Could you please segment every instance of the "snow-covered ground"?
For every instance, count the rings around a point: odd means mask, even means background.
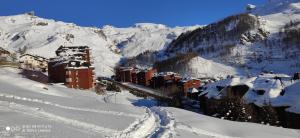
[[[20,70],[8,68],[0,68],[0,137],[74,137],[134,137],[138,138],[143,137],[281,137],[300,137],[299,130],[286,129],[260,125],[258,124],[233,122],[210,117],[179,109],[168,107],[156,107],[155,100],[142,99],[135,96],[126,91],[119,93],[109,92],[101,97],[90,91],[86,91],[70,89],[58,84],[50,85],[41,84],[27,79],[18,74]]]

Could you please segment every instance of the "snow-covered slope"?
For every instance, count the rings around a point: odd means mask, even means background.
[[[152,107],[157,104],[154,101],[136,97],[125,91],[120,93],[108,92],[106,95],[100,96],[88,91],[69,89],[62,85],[47,85],[38,83],[27,79],[18,74],[20,70],[8,68],[0,68],[0,137],[97,137],[131,137],[129,138],[158,137],[166,138],[173,137],[214,137],[219,138],[230,137],[255,137],[259,138],[270,137],[275,138],[288,137],[295,138],[300,136],[299,130],[281,128],[266,126],[258,124],[234,122],[218,119],[179,109],[167,107]]]
[[[104,26],[103,29],[104,34],[116,44],[121,49],[122,53],[125,57],[133,57],[138,55],[141,53],[148,51],[157,51],[161,50],[167,46],[171,41],[175,39],[182,33],[193,30],[202,26],[180,27],[171,28],[161,24],[143,23],[137,23],[139,24],[135,24],[133,27],[123,28],[118,28],[111,26]]]
[[[236,68],[241,68],[249,71],[250,72],[273,71],[279,73],[291,74],[300,70],[300,58],[299,54],[300,50],[299,42],[300,26],[300,0],[272,0],[272,1],[263,6],[258,6],[249,13],[243,13],[227,17],[221,20],[190,32],[185,33],[181,35],[162,51],[158,55],[158,60],[170,59],[182,54],[196,53],[203,58],[207,59]],[[205,64],[200,64],[201,60],[199,64],[195,63],[192,65],[199,65],[199,72],[201,72],[201,67],[206,66]],[[193,71],[187,73],[192,74]],[[198,72],[196,69],[194,72]]]
[[[89,46],[92,50],[92,56],[95,63],[96,70],[95,70],[98,76],[109,76],[113,75],[113,68],[118,61],[122,57],[118,54],[118,48],[108,39],[106,37],[100,29],[96,28],[80,27],[75,25],[71,23],[67,23],[51,20],[43,19],[32,15],[26,14],[22,14],[20,15],[10,16],[6,16],[0,17],[0,46],[13,51],[18,51],[19,48],[27,47],[27,53],[35,54],[49,58],[55,56],[55,51],[58,47],[62,45],[69,46],[78,46],[85,45]]]
[[[87,27],[81,27],[74,24],[40,18],[30,14],[22,14],[20,15],[0,17],[0,46],[13,51],[18,51],[20,48],[27,47],[26,53],[35,54],[49,58],[55,56],[55,51],[60,45],[73,46],[88,45],[92,50],[92,56],[95,64],[97,76],[104,76],[108,77],[113,75],[113,69],[123,56],[128,57],[132,57],[147,51],[157,51],[161,50],[173,40],[177,38],[181,33],[198,28],[199,26],[170,28],[160,24],[143,23],[137,24],[135,26],[127,28],[117,28],[107,25],[102,28],[104,29]]]

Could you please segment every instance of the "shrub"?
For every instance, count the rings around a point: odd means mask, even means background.
[[[106,89],[108,91],[112,91],[121,92],[120,86],[119,88],[115,83],[108,83]]]
[[[47,26],[49,24],[46,22],[40,22],[35,25],[39,26]]]

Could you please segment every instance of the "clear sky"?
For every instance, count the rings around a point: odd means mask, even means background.
[[[35,14],[40,17],[75,23],[75,24],[83,26],[94,26],[101,27],[108,24],[119,27],[124,27],[131,26],[136,23],[143,23],[147,22],[164,24],[171,27],[178,26],[186,26],[200,24],[198,25],[207,24],[219,20],[229,15],[235,14],[244,11],[245,5],[251,3],[251,4],[260,5],[264,4],[267,0],[1,0],[0,9],[0,16],[19,14],[31,11],[35,11]]]

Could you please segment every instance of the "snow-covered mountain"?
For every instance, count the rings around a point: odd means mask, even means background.
[[[201,26],[169,28],[163,25],[146,23],[136,24],[135,26],[127,28],[115,28],[111,26],[106,26],[102,29],[89,27],[81,27],[74,24],[40,18],[30,13],[11,16],[6,16],[0,17],[0,46],[12,51],[17,51],[21,48],[27,47],[26,53],[34,54],[47,57],[48,58],[56,56],[54,51],[61,45],[72,46],[88,45],[92,50],[92,56],[95,64],[97,76],[109,76],[113,75],[113,70],[114,68],[123,56],[129,57],[138,55],[146,51],[156,51],[162,49],[183,32],[194,29]]]
[[[125,28],[118,28],[111,26],[108,25],[103,27],[103,31],[105,35],[113,41],[115,45],[117,45],[120,49],[121,50],[124,57],[133,57],[147,51],[157,51],[161,50],[167,46],[170,42],[178,37],[181,33],[193,30],[200,27],[202,27],[197,25],[189,27],[179,27],[171,28],[161,24],[143,23],[138,23],[131,27]]]
[[[182,59],[180,56],[185,55],[196,54],[202,58],[208,59],[218,63],[238,69],[233,69],[228,73],[224,72],[224,75],[234,72],[238,74],[242,72],[238,71],[234,71],[241,69],[247,72],[273,71],[279,73],[291,74],[300,70],[299,54],[300,50],[299,40],[300,34],[300,0],[277,0],[268,2],[266,5],[260,6],[253,6],[253,10],[227,17],[222,20],[194,30],[182,34],[162,51],[159,53],[154,53],[155,56],[146,55],[159,62],[155,64],[164,64],[163,70],[172,70],[172,67],[179,66],[179,67],[190,68],[190,65],[195,66],[195,65],[199,66],[184,73],[193,74],[193,72],[202,72],[206,64],[202,64],[200,59],[199,63],[195,63],[194,60],[184,62],[187,64],[180,64]],[[219,68],[217,65],[211,68]],[[210,74],[209,70],[206,74]]]
[[[58,47],[62,45],[71,46],[76,46],[85,45],[89,46],[92,50],[92,56],[95,63],[96,73],[103,76],[109,76],[113,74],[113,69],[115,65],[121,57],[118,53],[118,48],[103,34],[102,30],[97,28],[81,27],[71,23],[66,23],[52,20],[44,19],[35,16],[31,14],[20,14],[22,15],[8,16],[0,17],[0,46],[13,51],[18,51],[19,48],[27,47],[26,53],[34,54],[50,58],[55,56],[55,51]]]

